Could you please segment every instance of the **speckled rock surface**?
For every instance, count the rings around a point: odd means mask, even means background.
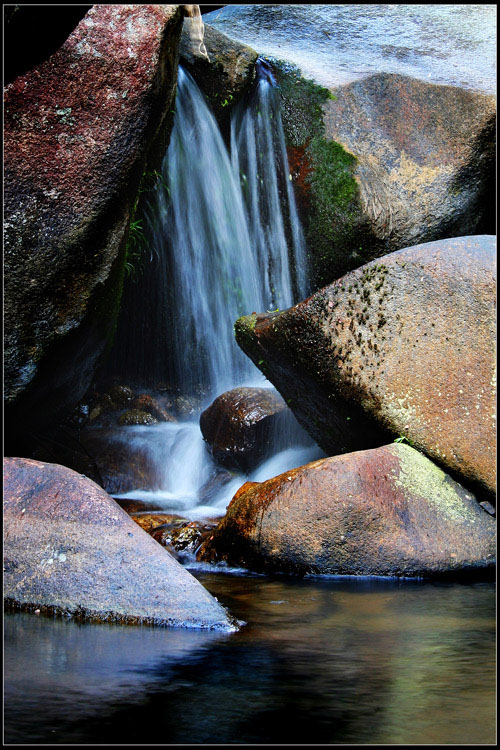
[[[191,27],[196,20],[185,17],[181,42],[180,63],[193,77],[211,104],[215,115],[219,120],[222,116],[225,120],[232,107],[249,87],[254,77],[254,66],[258,56],[257,52],[248,46],[235,41],[209,25],[204,25],[204,44],[208,58],[200,52],[199,47],[191,38]]]
[[[495,423],[496,393],[495,320],[496,298],[495,238],[489,235],[436,241],[404,249],[362,266],[284,313],[243,317],[235,325],[237,341],[281,393],[303,426],[329,455],[373,447],[403,435],[418,448],[473,487],[494,493],[496,480]]]
[[[282,101],[283,119],[292,176],[305,229],[306,238],[317,283],[321,286],[374,258],[413,244],[449,237],[495,232],[495,153],[496,97],[450,86],[436,85],[398,74],[381,73],[329,90],[304,80],[292,66],[275,60]]]
[[[243,387],[233,389],[220,395],[200,416],[200,428],[215,460],[224,465],[245,471],[254,466],[273,450],[273,432],[286,417],[287,407],[282,398],[272,389]]]
[[[427,576],[494,569],[496,524],[493,518],[480,507],[475,498],[421,454],[409,446],[394,444],[376,449],[323,459],[289,471],[263,483],[247,483],[237,493],[228,507],[226,516],[201,547],[199,558],[203,560],[223,560],[255,570],[279,571],[300,573],[397,576]]]
[[[13,81],[5,90],[4,122],[5,166],[5,395],[12,429],[22,419],[25,430],[55,419],[57,412],[75,405],[87,389],[98,359],[112,333],[122,289],[127,232],[142,175],[164,151],[168,138],[175,87],[182,16],[179,6],[157,5],[96,5],[89,11],[61,48],[44,63]]]
[[[90,620],[223,629],[231,629],[227,613],[204,588],[128,516],[126,512],[96,484],[69,469],[56,465],[18,458],[5,458],[4,463],[4,598],[9,605],[58,613]]]

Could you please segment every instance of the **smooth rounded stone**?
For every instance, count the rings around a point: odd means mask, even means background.
[[[200,416],[200,427],[204,438],[210,447],[214,459],[225,466],[246,471],[258,464],[273,448],[272,438],[275,430],[283,420],[287,407],[280,395],[273,389],[239,387],[221,394]]]
[[[231,627],[227,613],[201,585],[136,524],[118,504],[93,482],[64,467],[20,458],[5,458],[4,463],[4,597],[10,603],[25,608],[37,608],[91,620],[226,629]]]
[[[283,313],[242,317],[235,325],[237,342],[282,394],[302,425],[329,455],[374,447],[402,435],[417,448],[476,489],[494,494],[496,481],[495,422],[496,399],[495,318],[496,299],[495,236],[478,236],[447,239],[406,248],[357,269]]]
[[[94,5],[58,50],[36,68],[21,75],[5,88],[4,125],[5,400],[9,434],[30,429],[35,432],[56,422],[85,395],[112,334],[120,304],[128,229],[143,172],[157,168],[164,153],[172,124],[171,107],[175,96],[182,13],[178,5]]]
[[[148,412],[137,409],[131,409],[120,415],[118,422],[119,425],[154,425],[159,423],[158,419]]]
[[[198,412],[201,404],[201,399],[195,396],[179,396],[174,399],[174,408],[178,416],[184,418],[192,416]]]
[[[254,77],[254,68],[258,55],[251,47],[235,41],[209,25],[204,25],[203,43],[200,47],[199,34],[199,20],[185,17],[181,36],[180,59],[181,65],[191,74],[211,104],[216,117],[227,116],[232,107],[248,89]]]
[[[225,518],[203,544],[197,558],[206,561],[223,561],[255,570],[337,575],[432,576],[489,572],[495,567],[496,524],[494,519],[481,508],[474,497],[425,457],[409,446],[395,443],[376,449],[323,459],[289,471],[262,483],[247,483],[238,491],[228,507]]]

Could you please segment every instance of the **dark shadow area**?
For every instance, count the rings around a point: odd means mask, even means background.
[[[11,83],[14,79],[42,63],[59,49],[81,20],[93,5],[5,5],[4,10],[4,85]]]

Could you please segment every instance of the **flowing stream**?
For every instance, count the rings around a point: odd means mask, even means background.
[[[118,430],[112,439],[147,452],[157,468],[155,488],[135,490],[119,497],[143,499],[192,518],[222,514],[235,491],[249,477],[226,474],[218,485],[215,480],[220,474],[206,448],[198,424],[200,410],[207,407],[220,393],[242,384],[263,387],[270,385],[234,341],[233,322],[243,314],[287,308],[307,296],[308,284],[305,245],[290,178],[279,101],[271,70],[264,61],[257,61],[255,84],[248,101],[237,105],[231,119],[231,144],[229,153],[215,119],[194,79],[180,66],[173,131],[159,179],[147,209],[146,230],[152,261],[134,290],[128,306],[129,316],[119,342],[121,368],[141,382],[165,379],[187,397],[203,392],[205,398],[188,420],[149,427],[129,427]],[[276,435],[276,454],[249,476],[252,481],[263,480],[323,455],[291,415],[286,435]]]

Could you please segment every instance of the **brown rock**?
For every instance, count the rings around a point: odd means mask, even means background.
[[[211,453],[217,461],[224,465],[245,471],[254,466],[267,455],[273,448],[272,440],[273,432],[282,421],[287,408],[282,398],[272,389],[242,387],[233,389],[218,396],[208,409],[200,415],[200,427],[204,438],[210,446]]]
[[[426,458],[409,446],[393,444],[381,448],[323,459],[289,471],[263,483],[247,483],[231,501],[224,519],[203,544],[198,554],[200,560],[223,560],[257,570],[273,570],[300,573],[399,576],[432,576],[452,573],[483,572],[494,568],[496,525],[494,519],[481,508],[474,497]]]
[[[437,462],[479,488],[494,493],[496,478],[495,455],[495,405],[496,401],[495,358],[495,237],[480,236],[443,240],[404,249],[363,266],[281,314],[241,318],[235,326],[238,343],[280,391],[303,426],[329,455],[379,445],[390,437],[403,436]]]
[[[191,575],[131,520],[124,510],[97,485],[64,467],[18,458],[6,458],[4,464],[4,596],[8,604],[27,609],[37,609],[97,621],[102,621],[229,629],[230,625],[226,612]]]
[[[141,513],[134,512],[132,515],[133,520],[145,531],[150,534],[158,527],[167,524],[175,523],[183,520],[181,516],[163,513],[139,512]]]
[[[128,229],[142,174],[157,165],[168,140],[175,85],[182,16],[179,6],[157,5],[94,5],[59,50],[36,68],[15,79],[5,90],[4,124],[5,332],[5,391],[10,429],[40,429],[74,406],[88,389],[99,359],[113,330],[120,301]]]

